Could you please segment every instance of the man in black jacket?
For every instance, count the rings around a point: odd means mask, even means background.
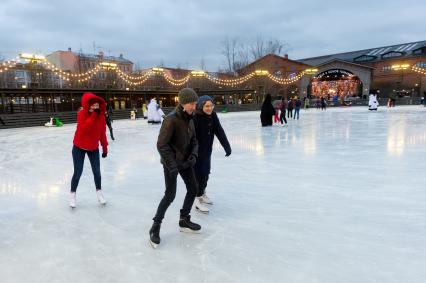
[[[187,191],[181,211],[179,225],[182,232],[199,232],[201,226],[190,221],[190,213],[197,191],[197,183],[194,171],[194,166],[196,162],[198,154],[198,145],[192,118],[195,110],[198,97],[195,91],[189,88],[184,88],[179,93],[179,104],[174,111],[167,115],[162,124],[158,138],[157,147],[161,157],[161,163],[163,164],[165,181],[166,187],[165,194],[158,207],[155,217],[153,218],[154,222],[149,232],[151,244],[155,248],[160,242],[160,238],[159,234],[161,223],[167,209],[174,200],[176,193],[176,189],[177,175],[180,174],[185,183]]]

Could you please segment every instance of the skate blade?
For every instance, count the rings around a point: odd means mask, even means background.
[[[186,233],[199,234],[202,232],[199,230],[192,230],[188,228],[180,227],[180,232]]]
[[[153,249],[157,249],[158,245],[158,244],[153,243],[150,239],[148,240],[150,245]]]
[[[203,214],[209,214],[209,211],[203,211],[196,207],[196,211]]]

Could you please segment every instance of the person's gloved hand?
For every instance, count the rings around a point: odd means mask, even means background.
[[[98,114],[100,114],[100,109],[98,108],[99,109],[94,109],[94,113],[95,112]]]
[[[178,168],[176,167],[170,167],[172,168],[168,168],[169,173],[173,175],[177,175],[178,173]]]
[[[107,156],[107,152],[103,152],[102,154],[102,158],[106,158]]]
[[[188,167],[192,167],[195,166],[197,160],[196,156],[192,154],[188,159],[187,162]]]
[[[229,157],[231,154],[232,150],[230,148],[226,150],[226,154],[225,157]]]

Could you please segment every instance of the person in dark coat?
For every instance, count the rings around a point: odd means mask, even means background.
[[[207,214],[210,210],[203,204],[213,204],[205,192],[211,168],[211,159],[214,137],[216,136],[224,149],[227,157],[231,155],[231,147],[226,135],[214,110],[214,106],[213,99],[209,96],[205,95],[198,98],[197,109],[194,118],[194,123],[198,144],[198,157],[197,162],[195,165],[195,170],[198,186],[197,196],[195,200],[195,206],[196,210]]]
[[[270,94],[266,94],[264,101],[261,108],[261,116],[260,114],[261,122],[262,126],[272,126],[273,122],[273,117],[275,114],[275,110],[272,104],[272,98]]]
[[[194,170],[194,166],[197,160],[198,154],[198,147],[193,120],[193,114],[196,108],[198,97],[195,91],[190,88],[184,88],[178,94],[179,103],[175,110],[166,116],[162,124],[157,141],[157,148],[161,157],[161,162],[163,166],[166,189],[164,196],[160,202],[154,218],[154,222],[149,232],[151,244],[154,248],[160,243],[160,227],[166,211],[175,198],[176,193],[177,177],[178,174],[183,178],[187,191],[180,214],[179,226],[182,232],[198,232],[201,228],[201,226],[190,221],[190,212],[196,196],[197,190],[197,183]]]
[[[5,124],[4,120],[0,117],[0,120],[1,124],[5,125]]]
[[[112,115],[112,108],[109,103],[108,105],[107,103],[107,111],[105,111],[105,118],[106,124],[109,130],[110,134],[112,140],[115,140],[113,133],[112,122],[113,122]]]

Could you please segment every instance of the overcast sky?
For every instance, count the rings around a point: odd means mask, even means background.
[[[422,40],[426,40],[426,0],[350,1],[284,1],[264,0],[260,1],[244,0],[163,0],[152,1],[122,0],[99,1],[87,0],[0,0],[0,58],[11,59],[21,52],[27,52],[45,54],[58,50],[65,50],[70,46],[75,52],[81,49],[86,53],[93,53],[102,50],[107,55],[117,56],[121,53],[127,58],[143,67],[159,65],[162,61],[166,66],[199,69],[203,59],[208,71],[217,71],[219,67],[226,65],[221,50],[221,42],[226,37],[238,37],[241,42],[253,42],[258,35],[267,38],[276,38],[290,46],[289,54],[290,60]]]

